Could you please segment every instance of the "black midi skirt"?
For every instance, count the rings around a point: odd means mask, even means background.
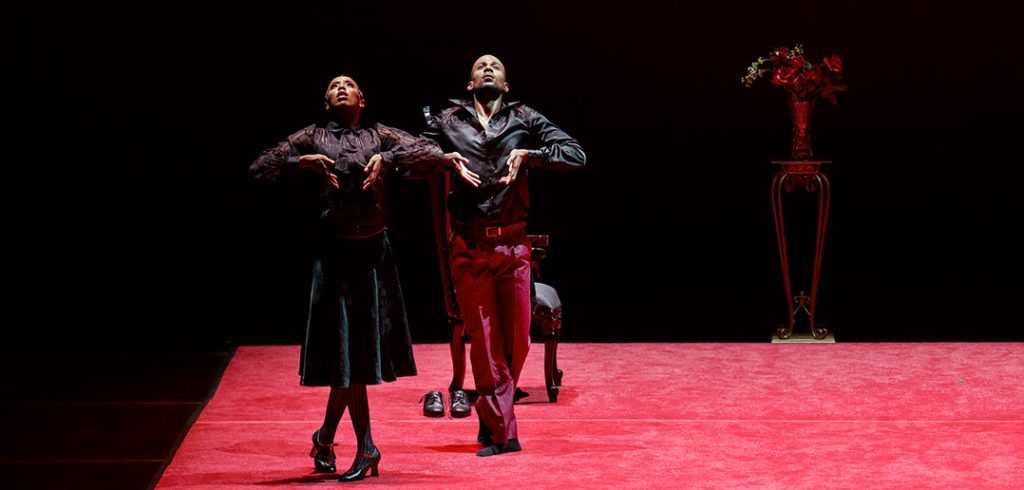
[[[299,372],[301,385],[348,387],[352,384],[379,384],[383,381],[393,381],[398,377],[416,375],[416,370],[407,318],[396,267],[386,232],[368,238],[340,238],[327,236],[321,241],[322,247],[314,264],[309,313],[305,338],[302,346]]]

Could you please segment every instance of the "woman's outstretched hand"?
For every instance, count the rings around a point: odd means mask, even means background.
[[[336,177],[331,171],[335,163],[333,160],[321,154],[300,155],[298,164],[299,168],[309,169],[320,175],[324,178],[328,185],[335,189],[339,189],[340,186]]]
[[[365,180],[364,180],[362,189],[365,191],[372,187],[379,177],[383,160],[380,154],[374,154],[370,159],[365,167],[364,172],[368,174]]]

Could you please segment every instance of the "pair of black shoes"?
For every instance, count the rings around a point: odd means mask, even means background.
[[[357,454],[350,469],[340,476],[340,481],[347,482],[361,480],[368,476],[375,477],[379,476],[379,463],[381,459],[381,452],[374,446],[371,451]],[[312,434],[313,447],[309,455],[314,458],[314,470],[318,473],[332,473],[336,472],[334,447],[338,445],[333,443],[327,444],[319,442],[319,430]]]
[[[457,418],[463,418],[469,416],[471,412],[471,408],[467,393],[462,390],[455,390],[450,393],[450,403],[449,412],[452,417]],[[445,413],[445,406],[442,393],[438,391],[430,391],[422,397],[424,415],[428,417],[443,417]]]

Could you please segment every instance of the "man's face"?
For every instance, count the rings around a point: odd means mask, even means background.
[[[506,83],[505,68],[501,61],[497,58],[491,55],[483,55],[474,64],[471,71],[471,79],[466,89],[472,92],[476,92],[480,90],[492,90],[502,94],[508,91],[508,84]]]
[[[351,77],[345,76],[338,76],[329,83],[325,96],[326,106],[329,111],[340,110],[361,110],[365,105],[361,92],[357,84]]]

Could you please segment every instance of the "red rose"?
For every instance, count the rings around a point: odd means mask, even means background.
[[[842,63],[840,58],[837,54],[832,54],[832,55],[823,59],[823,63],[826,68],[831,72],[838,73],[842,73]]]
[[[801,55],[796,55],[798,56],[795,56],[791,59],[791,63],[794,68],[801,68],[805,66],[806,62],[805,58]]]
[[[816,67],[802,72],[801,71],[800,76],[801,80],[812,82],[816,83],[821,81],[822,75],[820,69]]]
[[[776,49],[776,52],[777,56],[782,57],[784,58],[789,56],[789,49],[785,47],[781,47]]]
[[[787,66],[783,66],[776,69],[773,75],[772,83],[778,85],[793,85],[797,80],[797,73],[794,68]]]

